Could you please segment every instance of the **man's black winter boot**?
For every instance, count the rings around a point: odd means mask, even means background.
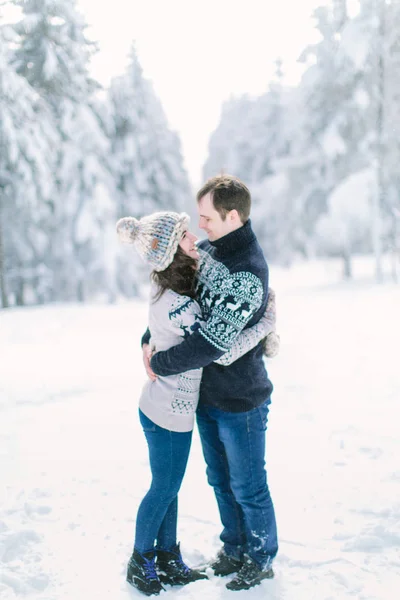
[[[203,579],[208,579],[207,574],[198,570],[189,568],[184,562],[181,555],[179,544],[178,544],[169,551],[157,550],[157,559],[156,566],[158,575],[161,582],[172,586],[177,585],[185,585],[191,582]]]
[[[214,571],[214,575],[223,577],[239,571],[243,565],[243,561],[232,556],[227,555],[224,549],[225,548],[221,548],[218,553],[216,557],[209,565]]]
[[[156,571],[155,562],[155,552],[151,551],[141,554],[135,550],[134,551],[129,561],[127,571],[127,581],[141,592],[149,596],[152,595],[157,595],[164,589],[160,582],[159,578]]]
[[[245,553],[243,565],[236,575],[226,586],[227,589],[234,591],[245,590],[260,584],[263,579],[269,579],[274,577],[274,573],[271,567],[263,571],[254,560]]]

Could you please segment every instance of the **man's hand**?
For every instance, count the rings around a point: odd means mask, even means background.
[[[143,361],[146,372],[150,380],[154,381],[157,379],[157,375],[152,371],[150,364],[150,360],[153,354],[153,350],[149,344],[144,344],[142,347],[143,357]]]

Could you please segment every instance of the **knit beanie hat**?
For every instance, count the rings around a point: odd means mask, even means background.
[[[116,225],[117,234],[120,240],[125,243],[133,244],[141,257],[151,265],[155,271],[163,271],[172,263],[179,244],[185,231],[187,231],[190,219],[186,213],[166,212],[157,212],[144,217],[139,220],[133,217],[124,217],[119,220]]]

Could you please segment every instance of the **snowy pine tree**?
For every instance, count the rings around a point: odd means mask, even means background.
[[[232,98],[223,105],[220,122],[210,139],[209,146],[209,154],[203,170],[205,178],[225,171],[241,178],[251,189],[253,200],[252,214],[255,228],[261,242],[269,257],[276,258],[285,244],[282,237],[282,243],[277,241],[285,227],[285,223],[288,205],[288,200],[283,191],[281,176],[282,162],[289,156],[291,140],[293,138],[292,121],[290,114],[290,100],[292,91],[282,85],[282,61],[276,60],[276,74],[266,93],[257,98],[252,98],[246,95],[238,98]]]
[[[113,79],[110,88],[110,98],[112,114],[115,126],[112,138],[112,149],[117,179],[117,186],[120,193],[119,214],[124,215],[141,216],[147,213],[164,208],[170,210],[182,210],[188,201],[189,193],[189,184],[187,174],[183,167],[183,160],[178,136],[169,128],[165,114],[150,82],[144,76],[134,46],[131,51],[131,60],[125,74]]]
[[[343,259],[343,277],[349,280],[352,276],[352,259],[355,253],[366,253],[371,251],[371,201],[376,191],[376,169],[368,168],[352,174],[341,182],[334,190],[328,199],[328,212],[319,219],[316,230],[318,238],[318,246],[320,251],[331,256],[337,256]]]
[[[55,166],[54,150],[59,141],[52,115],[44,101],[22,76],[18,75],[10,65],[12,54],[10,49],[17,42],[14,31],[9,27],[3,27],[0,31],[0,152],[0,252],[1,256],[2,304],[24,304],[27,299],[26,294],[30,294],[30,301],[43,302],[50,298],[51,274],[49,270],[49,258],[50,241],[46,232],[51,224],[53,216],[53,173]]]
[[[365,126],[363,114],[359,109],[357,98],[358,73],[351,59],[342,51],[339,31],[344,27],[346,11],[342,3],[337,3],[335,12],[328,6],[319,7],[314,14],[317,28],[320,34],[320,41],[305,48],[299,59],[307,65],[294,99],[296,105],[295,141],[292,145],[292,160],[289,166],[288,178],[290,183],[288,192],[293,197],[292,222],[292,235],[295,239],[295,246],[307,255],[315,253],[315,228],[319,218],[327,211],[327,199],[337,185],[351,173],[366,166],[366,158],[360,150],[360,141],[365,135]]]
[[[340,31],[346,22],[348,17],[347,4],[347,0],[332,0],[333,9],[333,13],[334,23],[336,31]]]
[[[359,13],[347,23],[343,33],[342,44],[345,52],[352,58],[358,69],[359,89],[366,126],[363,147],[369,163],[377,171],[377,186],[371,209],[372,231],[376,264],[376,278],[381,281],[383,274],[383,252],[391,249],[394,255],[393,274],[397,274],[397,231],[398,219],[396,215],[399,204],[399,180],[398,176],[399,142],[400,90],[399,86],[400,66],[400,28],[399,1],[361,0]]]
[[[381,166],[384,179],[385,195],[382,199],[382,207],[383,217],[387,224],[387,229],[384,241],[384,247],[392,253],[392,273],[394,281],[399,281],[400,273],[400,233],[399,229],[400,205],[400,177],[399,173],[400,155],[400,0],[392,0],[390,3],[386,3],[380,13],[381,25],[381,35],[383,35],[383,49],[381,71],[381,89],[383,96],[381,104],[384,113],[382,122],[383,128],[382,134],[384,145],[384,152],[381,151]]]
[[[109,143],[91,106],[93,95],[99,87],[89,74],[89,61],[96,47],[85,36],[86,23],[76,9],[76,2],[72,0],[13,0],[23,10],[23,18],[14,26],[20,38],[14,61],[15,68],[44,99],[50,107],[60,140],[54,150],[57,164],[54,176],[55,186],[52,204],[54,218],[51,232],[53,284],[54,299],[84,299],[87,290],[95,288],[101,281],[97,269],[92,269],[101,240],[105,217],[109,219],[109,213],[102,214],[102,207],[97,198],[97,190],[108,183],[107,158]]]
[[[112,80],[109,92],[109,100],[114,127],[111,136],[111,144],[114,176],[116,183],[118,217],[131,216],[138,218],[154,211],[163,210],[182,211],[192,201],[190,187],[187,174],[184,168],[179,138],[170,128],[161,104],[154,91],[150,81],[145,78],[134,45],[131,51],[130,62],[124,74]],[[118,271],[118,281],[120,289],[129,295],[138,293],[139,287],[147,268],[135,254],[131,248],[122,248]]]
[[[245,181],[249,181],[249,171],[247,167],[251,166],[253,154],[251,148],[253,140],[251,133],[248,129],[249,114],[252,112],[253,102],[246,94],[240,97],[232,97],[222,104],[220,120],[217,127],[210,137],[208,147],[208,156],[203,168],[203,178],[206,179],[223,172],[234,174]]]

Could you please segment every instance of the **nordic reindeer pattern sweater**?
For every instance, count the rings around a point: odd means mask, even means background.
[[[151,358],[151,366],[156,375],[169,376],[204,367],[200,390],[200,403],[218,408],[228,412],[245,412],[258,406],[269,399],[273,389],[264,364],[261,344],[257,345],[228,367],[215,363],[222,355],[232,347],[240,332],[258,323],[266,308],[268,292],[268,267],[249,220],[244,226],[213,242],[203,240],[199,245],[200,254],[197,293],[197,298],[205,324],[177,346],[157,353]],[[145,334],[141,343],[145,343],[149,340]]]
[[[194,368],[181,373],[165,377],[159,376],[154,382],[148,381],[143,388],[139,403],[140,408],[144,414],[159,426],[172,431],[182,432],[192,430],[194,423],[194,416],[198,403],[202,369]],[[148,320],[151,333],[150,345],[155,351],[163,351],[182,342],[205,325],[199,304],[188,296],[179,295],[171,290],[166,291],[157,299],[158,288],[152,284]],[[241,333],[237,338],[230,350],[218,360],[223,364],[230,364],[258,343],[260,339],[270,332],[273,326],[268,316],[264,316],[258,325]]]

